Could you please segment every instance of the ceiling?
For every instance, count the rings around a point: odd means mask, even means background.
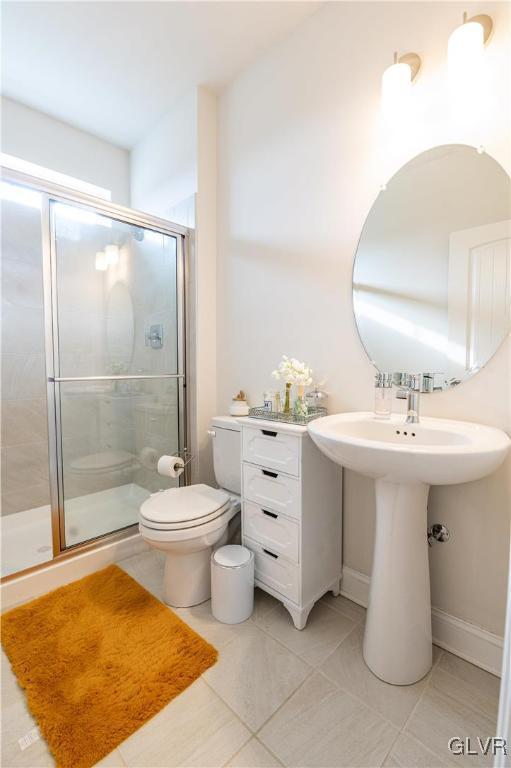
[[[187,91],[197,85],[206,85],[218,91],[263,50],[284,37],[297,25],[321,6],[316,2],[184,2],[43,2],[3,2],[2,9],[2,87],[4,95],[101,137],[117,145],[129,148]]]

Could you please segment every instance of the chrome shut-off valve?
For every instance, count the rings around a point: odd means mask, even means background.
[[[437,542],[441,543],[449,541],[450,537],[450,532],[447,527],[443,524],[434,524],[429,526],[427,530],[428,537],[427,538],[429,547],[431,547]]]

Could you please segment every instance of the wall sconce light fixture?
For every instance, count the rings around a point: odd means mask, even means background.
[[[421,68],[421,58],[415,53],[408,53],[398,57],[397,51],[394,55],[394,63],[385,70],[382,77],[382,103],[385,109],[392,108],[399,105],[403,100],[407,98],[413,82],[416,78]]]
[[[108,267],[108,262],[107,257],[104,251],[96,252],[95,262],[95,266],[96,270],[102,271],[106,271]]]
[[[114,244],[110,244],[105,247],[105,252],[106,259],[108,266],[114,265],[118,263],[119,259],[119,247]]]
[[[470,76],[471,69],[479,63],[484,47],[490,39],[493,28],[493,22],[491,17],[485,14],[478,15],[468,18],[466,11],[463,15],[463,23],[451,33],[448,44],[448,59],[450,74]]]

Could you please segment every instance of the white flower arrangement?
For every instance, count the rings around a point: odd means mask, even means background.
[[[305,363],[301,362],[294,358],[289,358],[284,355],[277,369],[272,372],[272,376],[278,380],[284,380],[288,384],[295,384],[302,387],[311,385],[313,381],[312,376],[312,371]]]

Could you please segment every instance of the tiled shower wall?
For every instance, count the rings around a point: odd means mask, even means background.
[[[44,345],[43,284],[40,210],[3,199],[1,208],[2,218],[2,352],[1,429],[2,515],[49,504],[47,423]]]

